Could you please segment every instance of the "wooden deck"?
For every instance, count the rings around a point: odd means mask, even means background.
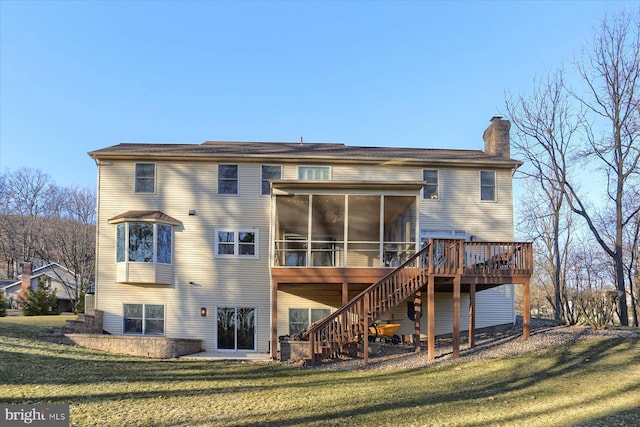
[[[397,268],[318,268],[282,267],[272,268],[273,293],[272,304],[272,357],[277,357],[277,292],[280,285],[339,287],[342,293],[342,306],[332,314],[308,329],[312,364],[325,357],[337,357],[350,343],[357,342],[362,346],[361,353],[366,365],[368,356],[367,328],[385,312],[413,297],[417,300],[416,308],[422,307],[422,298],[426,293],[427,316],[428,358],[435,358],[435,292],[451,292],[453,296],[453,357],[459,357],[460,311],[460,293],[468,293],[470,302],[469,323],[469,343],[473,347],[475,331],[475,292],[504,284],[520,284],[524,286],[523,306],[524,310],[523,335],[525,339],[529,337],[529,284],[533,269],[532,243],[518,242],[468,242],[460,240],[432,239],[426,246]],[[350,301],[347,295],[355,289],[361,292]],[[415,335],[420,336],[420,322],[416,321]],[[413,340],[418,344],[415,351],[419,351],[419,340]]]

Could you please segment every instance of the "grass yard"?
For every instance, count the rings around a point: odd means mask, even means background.
[[[354,425],[379,426],[495,426],[503,425],[552,426],[587,425],[591,426],[640,425],[640,344],[639,340],[599,339],[585,340],[569,347],[549,349],[517,357],[429,367],[416,370],[361,370],[345,372],[298,368],[277,364],[213,361],[162,361],[115,355],[39,341],[37,334],[55,324],[63,324],[66,317],[0,317],[0,403],[70,403],[71,426],[337,426]]]

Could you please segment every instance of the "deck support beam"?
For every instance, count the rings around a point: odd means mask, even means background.
[[[530,337],[530,320],[531,316],[530,303],[530,280],[525,280],[523,288],[523,304],[522,302],[523,310],[523,339],[526,340]]]
[[[469,347],[472,348],[475,346],[475,317],[476,309],[475,311],[476,293],[476,283],[471,283],[469,287],[469,319],[468,317],[469,329],[468,331],[469,335],[468,339],[469,343]]]
[[[364,294],[363,305],[363,351],[364,367],[366,368],[368,367],[369,345],[369,315],[370,309],[369,298],[369,294]]]
[[[427,294],[427,328],[428,356],[428,360],[431,361],[435,360],[435,294],[434,277],[433,273],[428,275]]]
[[[272,287],[271,310],[271,356],[273,360],[278,360],[278,348],[279,344],[277,330],[278,321],[277,316],[277,309],[278,305],[277,301],[278,289],[278,282],[274,280]]]
[[[414,306],[414,321],[415,331],[413,337],[414,351],[419,354],[421,350],[420,343],[421,328],[422,306],[422,292],[423,291],[419,290],[415,293],[415,297],[413,302]]]
[[[460,273],[454,277],[453,282],[453,320],[452,343],[453,348],[452,351],[452,358],[459,358],[460,340],[460,291],[461,293]]]

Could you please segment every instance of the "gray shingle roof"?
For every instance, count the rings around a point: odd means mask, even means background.
[[[199,158],[204,159],[229,159],[294,161],[299,160],[333,162],[347,161],[360,162],[401,161],[405,163],[482,163],[516,167],[522,163],[517,160],[488,154],[480,150],[382,147],[351,146],[335,143],[294,143],[260,142],[208,141],[202,144],[124,143],[89,152],[90,156],[95,159],[173,159]]]

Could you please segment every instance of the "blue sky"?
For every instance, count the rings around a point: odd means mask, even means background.
[[[504,113],[505,92],[529,93],[535,76],[542,76],[564,64],[568,70],[606,13],[638,6],[638,2],[617,2],[365,1],[241,1],[0,1],[0,170],[33,167],[49,174],[59,186],[96,187],[96,167],[86,152],[124,142],[201,143],[208,140],[277,141],[338,142],[354,145],[483,149],[482,134],[493,115]]]

